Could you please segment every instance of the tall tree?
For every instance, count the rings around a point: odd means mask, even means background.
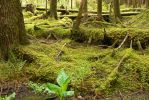
[[[17,44],[24,43],[26,41],[26,37],[25,30],[24,21],[22,11],[20,0],[0,0],[0,58],[5,59],[3,60],[7,60],[9,57],[9,52],[14,48],[17,46],[19,45]]]
[[[102,20],[102,0],[96,0],[97,2],[97,14],[98,20]]]
[[[52,17],[50,18],[58,19],[57,16],[57,0],[50,0],[50,10],[48,12],[48,16]]]
[[[149,8],[149,0],[145,0],[146,9],[147,8]]]
[[[113,0],[114,13],[116,21],[117,19],[121,19],[120,8],[120,1],[118,0]]]
[[[73,27],[72,32],[74,33],[79,30],[79,28],[81,21],[83,11],[84,3],[85,5],[85,0],[81,0],[80,5],[79,11],[75,22],[73,23]]]
[[[84,18],[85,20],[88,16],[88,0],[84,0],[84,4],[83,8]]]

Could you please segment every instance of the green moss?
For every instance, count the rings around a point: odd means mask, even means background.
[[[23,12],[23,14],[25,18],[29,18],[34,16],[33,13],[32,13],[28,11],[27,12]]]
[[[148,18],[149,14],[149,10],[147,8],[146,10],[142,12],[142,13],[135,16],[130,19],[130,20],[124,23],[128,26],[126,27],[135,27],[145,29],[143,28],[148,28],[149,26],[149,21],[148,23],[149,17]]]
[[[87,42],[90,41],[90,43],[94,43],[103,44],[103,41],[106,41],[110,43],[107,43],[107,45],[112,44],[116,41],[118,41],[117,43],[118,45],[122,42],[126,35],[127,33],[129,37],[128,38],[126,44],[125,42],[126,46],[129,45],[130,45],[130,41],[133,40],[133,45],[136,45],[136,43],[138,40],[145,46],[149,45],[148,44],[149,38],[149,30],[147,29],[141,30],[143,29],[131,28],[105,28],[106,32],[105,33],[104,28],[93,28],[81,27],[79,33],[74,34],[74,36],[73,36],[75,40],[79,40],[79,39],[83,41],[83,42]],[[105,37],[106,34],[106,39]],[[76,35],[77,34],[79,35]],[[109,40],[106,40],[107,39]]]
[[[46,38],[50,36],[51,34],[57,37],[58,38],[64,38],[69,37],[71,33],[70,28],[72,24],[72,21],[68,18],[64,18],[62,19],[57,21],[53,20],[55,21],[51,20],[46,20],[40,19],[36,20],[32,20],[28,21],[30,20],[27,21],[25,27],[26,25],[26,30],[28,34],[38,37],[42,37]],[[29,22],[32,21],[32,23]]]
[[[72,80],[71,85],[79,89],[83,86],[80,84],[84,84],[83,87],[87,87],[88,88],[82,91],[86,92],[91,89],[91,90],[95,90],[97,88],[107,94],[115,92],[118,90],[121,90],[121,92],[134,91],[138,89],[140,89],[140,85],[145,89],[147,89],[149,80],[148,79],[149,74],[148,73],[149,69],[148,65],[149,65],[148,61],[149,56],[147,52],[145,56],[139,54],[139,52],[137,51],[126,49],[120,49],[112,58],[111,54],[113,50],[111,49],[99,49],[98,47],[94,46],[84,45],[76,43],[73,43],[70,39],[66,39],[58,42],[54,42],[50,44],[34,43],[30,45],[24,47],[23,46],[21,50],[25,53],[32,56],[34,59],[32,63],[28,65],[29,66],[25,68],[25,72],[29,75],[30,75],[32,80],[49,81],[54,81],[59,71],[63,68],[70,75]],[[120,71],[114,70],[122,57],[125,53],[129,57],[124,61],[120,67]],[[63,53],[60,57],[60,60],[57,61],[56,58],[58,54],[62,49]],[[63,45],[66,43],[66,46]],[[104,86],[104,89],[101,87]],[[102,85],[105,84],[107,85]]]

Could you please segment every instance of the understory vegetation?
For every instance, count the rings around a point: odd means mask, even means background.
[[[30,43],[27,45],[21,45],[15,48],[10,54],[10,58],[6,61],[0,61],[0,94],[3,98],[7,94],[11,94],[12,92],[16,92],[17,100],[22,100],[19,98],[25,97],[23,100],[44,100],[51,97],[56,100],[57,96],[60,96],[60,100],[64,100],[63,96],[67,90],[73,94],[73,97],[64,98],[67,100],[71,100],[77,98],[80,100],[92,100],[109,99],[113,100],[116,99],[129,100],[135,97],[148,99],[149,97],[148,90],[149,92],[149,10],[144,10],[143,12],[137,15],[131,16],[126,16],[121,20],[117,23],[112,21],[110,18],[109,21],[98,21],[96,17],[92,16],[86,19],[87,20],[82,19],[81,24],[78,31],[74,34],[72,31],[73,24],[73,20],[67,17],[58,20],[54,20],[50,18],[47,19],[43,18],[43,11],[36,11],[37,15],[35,17],[32,13],[23,11],[24,18],[25,24],[25,29]],[[42,89],[46,90],[42,84],[47,84],[45,83],[49,83],[49,88],[52,88],[55,94],[50,95]],[[65,76],[65,78],[61,76],[61,80],[57,78],[60,72]],[[60,81],[67,81],[65,82],[62,83],[68,87],[62,87]],[[50,87],[51,83],[56,87]],[[24,96],[24,91],[28,94]],[[21,95],[17,96],[19,92]],[[26,98],[27,96],[32,98]],[[135,99],[138,100],[143,100],[141,99]],[[30,96],[34,96],[33,98]]]

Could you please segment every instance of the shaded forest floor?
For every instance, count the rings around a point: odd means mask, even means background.
[[[25,19],[26,28],[28,35],[30,39],[30,44],[25,46],[21,46],[17,48],[9,61],[0,63],[0,68],[1,94],[6,94],[10,92],[19,90],[26,91],[22,88],[28,88],[27,83],[31,81],[38,83],[44,83],[49,82],[54,83],[58,73],[61,69],[65,70],[71,78],[71,83],[69,88],[75,90],[76,94],[76,98],[81,96],[83,99],[87,100],[112,99],[139,99],[147,100],[149,97],[148,90],[149,92],[149,45],[149,28],[148,30],[149,25],[147,21],[149,18],[149,11],[146,11],[134,17],[126,17],[121,23],[117,24],[113,23],[103,22],[96,21],[96,18],[90,18],[82,24],[81,23],[80,32],[76,34],[71,34],[72,22],[69,18],[64,18],[60,20],[55,21],[48,19],[49,20],[39,19],[37,15],[36,17],[29,13],[24,13]],[[123,41],[127,34],[129,35],[127,39],[120,49],[116,49]],[[143,48],[143,52],[138,46],[138,40]],[[28,94],[21,94],[31,96],[35,93],[25,92]],[[39,97],[34,97],[29,100],[39,100]],[[25,86],[20,85],[23,83]],[[21,89],[17,87],[22,87]]]

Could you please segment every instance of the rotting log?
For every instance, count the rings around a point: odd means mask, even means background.
[[[140,14],[140,12],[125,12],[121,13],[121,16],[131,16]],[[65,17],[67,17],[73,20],[76,19],[77,15],[60,15],[59,18],[61,19]],[[102,15],[104,19],[109,18],[110,14],[106,13],[103,13]],[[96,18],[97,14],[88,14],[88,17],[95,16]],[[82,17],[83,17],[83,16],[82,15]]]
[[[132,9],[123,10],[120,12],[140,12],[144,10],[145,9],[138,8],[134,8]],[[78,13],[78,10],[70,9],[68,9],[67,11],[73,13]],[[37,6],[36,10],[43,11],[47,10],[44,8],[38,8]],[[61,12],[66,11],[66,10],[67,9],[57,9],[57,12]],[[88,13],[97,14],[97,11],[88,11]],[[103,14],[110,13],[106,11],[102,11]],[[25,9],[27,7],[22,7],[22,9]]]

